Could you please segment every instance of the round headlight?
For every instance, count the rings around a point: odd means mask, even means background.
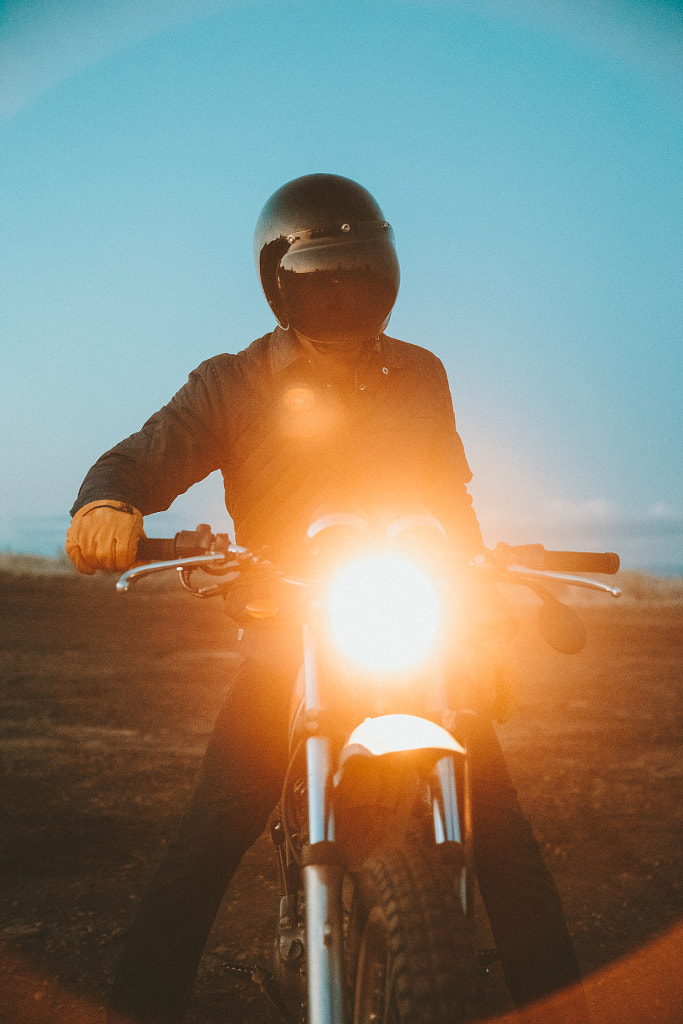
[[[327,607],[333,636],[346,656],[367,668],[380,672],[403,671],[414,668],[427,656],[433,644],[439,627],[440,611],[439,600],[433,582],[419,566],[393,552],[376,554],[358,559],[337,570],[331,582],[327,597]]]

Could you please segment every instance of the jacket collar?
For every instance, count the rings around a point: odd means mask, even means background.
[[[305,357],[303,349],[295,334],[278,326],[271,334],[270,343],[271,367],[272,374],[284,370],[298,360]]]
[[[270,342],[271,370],[273,374],[283,371],[299,360],[306,360],[307,356],[295,333],[277,326],[271,335]],[[388,369],[395,369],[406,365],[406,359],[394,339],[382,334],[375,343],[375,348],[379,355],[382,366]]]

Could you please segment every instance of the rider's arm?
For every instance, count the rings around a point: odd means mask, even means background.
[[[433,402],[436,427],[432,434],[429,449],[426,455],[426,472],[434,498],[431,506],[447,528],[455,548],[469,559],[485,551],[479,524],[468,488],[472,475],[465,453],[463,443],[457,431],[450,390],[445,369],[437,357],[433,356],[429,367],[430,379],[430,395]]]
[[[191,374],[187,384],[137,432],[103,455],[88,472],[72,510],[72,521],[67,535],[66,550],[79,572],[89,574],[99,569],[124,571],[134,563],[138,539],[143,535],[143,515],[166,509],[176,497],[220,466],[220,435],[225,416],[224,391],[219,370],[229,366],[216,366],[216,361],[207,361]],[[219,357],[221,363],[231,358]]]
[[[71,511],[72,515],[85,505],[100,499],[111,499],[129,504],[145,515],[167,509],[176,497],[221,465],[221,426],[225,415],[224,391],[221,385],[219,360],[208,360],[192,373],[184,387],[163,407],[146,421],[141,429],[101,456],[88,472]]]

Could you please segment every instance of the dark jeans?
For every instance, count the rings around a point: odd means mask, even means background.
[[[180,1024],[189,1001],[193,982],[205,942],[227,887],[245,852],[259,838],[280,795],[287,757],[286,744],[291,678],[245,659],[239,669],[218,718],[205,755],[198,786],[178,832],[143,897],[113,984],[112,1008],[127,1019],[146,1024]],[[482,893],[511,994],[519,1006],[578,981],[579,974],[556,888],[521,809],[491,722],[478,718],[471,733],[475,864]]]

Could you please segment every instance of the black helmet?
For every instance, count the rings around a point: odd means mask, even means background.
[[[392,231],[376,201],[368,191],[352,180],[332,174],[312,174],[293,180],[276,191],[266,203],[259,217],[254,236],[255,261],[264,293],[280,325],[318,343],[354,346],[377,337],[387,325],[399,288],[399,268]]]

